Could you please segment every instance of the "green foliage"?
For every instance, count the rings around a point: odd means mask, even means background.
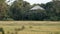
[[[57,1],[56,2],[50,2],[46,4],[46,14],[47,14],[47,16],[49,16],[49,20],[56,21],[60,20],[60,18],[59,18],[60,16],[59,16],[60,15],[60,12],[59,12],[60,11],[60,8],[58,8],[60,6],[60,4],[58,3],[56,4]],[[59,5],[57,5],[57,4],[59,4]],[[57,7],[58,6],[58,7]]]
[[[15,1],[11,7],[10,6],[10,10],[11,14],[10,12],[11,17],[15,20],[22,20],[23,18],[23,14],[27,11],[29,10],[30,6],[30,4],[29,3],[25,1],[22,1],[18,2],[20,1]]]
[[[5,4],[5,0],[0,0],[0,20],[2,20],[6,17],[7,17],[8,8],[6,2]]]
[[[46,20],[55,21],[59,21],[60,19],[60,1],[57,1],[49,2],[45,4],[39,4],[29,5],[31,4],[27,2],[22,0],[18,0],[14,1],[12,5],[10,6],[9,6],[4,2],[7,0],[0,0],[0,20],[43,20],[41,21]],[[46,10],[35,10],[31,11],[30,9],[35,6],[38,5],[44,8]]]
[[[22,1],[19,2],[17,1],[16,0],[10,8],[10,16],[15,20],[20,20],[22,17],[22,2],[21,4]]]
[[[43,10],[38,10],[34,11],[30,11],[24,14],[24,20],[43,20],[45,18],[45,14]]]
[[[0,32],[2,32],[2,34],[4,34],[4,32],[3,28],[0,28]]]

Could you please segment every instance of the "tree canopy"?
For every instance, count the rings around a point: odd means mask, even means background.
[[[45,20],[50,21],[59,21],[60,19],[60,1],[57,1],[49,2],[45,4],[36,4],[30,5],[30,3],[26,1],[21,0],[17,0],[13,2],[11,6],[7,5],[6,1],[5,3],[6,0],[0,0],[0,20],[36,20],[47,21]],[[40,6],[46,10],[37,9],[39,10],[29,10],[33,7],[37,5]]]

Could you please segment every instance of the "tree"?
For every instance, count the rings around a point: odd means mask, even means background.
[[[42,20],[46,19],[45,12],[45,10],[36,9],[38,10],[33,10],[27,11],[24,15],[24,19],[22,20]]]
[[[25,14],[27,10],[28,11],[30,7],[30,4],[28,2],[21,0],[17,0],[19,1],[15,1],[10,8],[10,17],[14,19],[15,20],[23,20],[24,14],[24,12]]]
[[[7,12],[8,8],[7,10],[7,4],[4,2],[7,0],[0,0],[0,20],[2,20],[7,16]]]
[[[53,1],[55,2],[50,2],[46,3],[46,5],[44,7],[46,11],[46,15],[48,16],[48,20],[54,20],[52,21],[60,20],[59,16],[60,18],[60,1]],[[42,5],[42,7],[43,7],[43,6]]]

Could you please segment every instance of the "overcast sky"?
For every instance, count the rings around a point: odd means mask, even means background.
[[[53,0],[23,0],[28,2],[32,5],[33,4],[37,4],[46,3],[51,1]],[[10,0],[9,4],[8,2],[9,5],[14,1],[16,0]],[[7,1],[8,1],[9,0],[7,0]]]
[[[31,4],[37,3],[36,4],[38,3],[41,4],[42,3],[46,3],[51,1],[53,0],[23,0],[29,2]]]

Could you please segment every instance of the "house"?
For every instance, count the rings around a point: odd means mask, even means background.
[[[29,10],[45,10],[45,9],[38,5],[35,6]]]

